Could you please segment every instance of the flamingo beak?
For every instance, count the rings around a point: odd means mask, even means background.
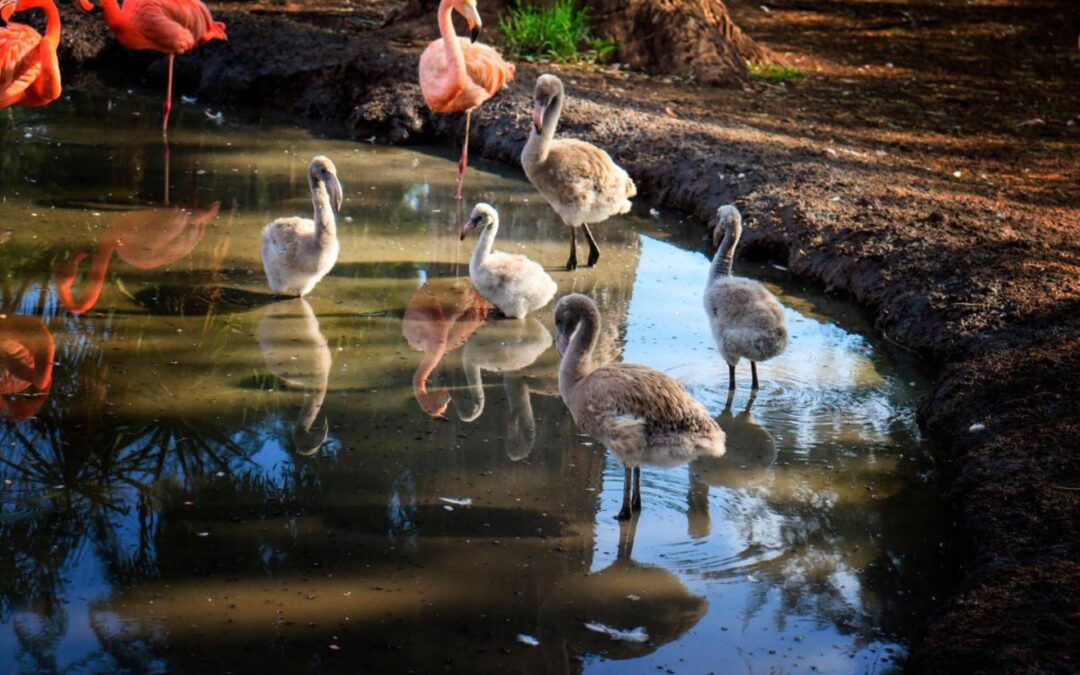
[[[475,44],[479,38],[482,25],[481,19],[475,6],[467,3],[462,3],[462,13],[465,18],[470,30],[470,41]]]
[[[561,332],[559,332],[556,341],[556,346],[560,357],[564,356],[569,344],[569,338],[570,337]]]
[[[534,127],[537,133],[542,133],[543,121],[547,109],[546,104],[539,101],[534,104],[533,121]]]
[[[317,454],[320,449],[327,441],[329,434],[329,426],[328,419],[324,418],[324,423],[321,430],[313,432],[311,428],[305,429],[299,426],[293,433],[293,444],[297,454],[303,457],[311,457]]]
[[[331,196],[334,202],[336,211],[340,211],[343,200],[343,189],[341,184],[336,175],[331,175],[328,184]]]
[[[464,240],[468,234],[478,226],[478,217],[472,217],[466,222],[461,231],[460,240]]]

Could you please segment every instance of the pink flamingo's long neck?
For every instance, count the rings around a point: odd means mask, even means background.
[[[36,320],[35,330],[37,334],[33,339],[32,353],[34,358],[34,374],[32,384],[40,391],[46,391],[51,388],[53,361],[55,354],[55,346],[53,338],[45,325],[40,320]]]
[[[99,246],[94,256],[90,274],[87,281],[88,290],[84,299],[81,303],[76,304],[71,293],[71,287],[77,276],[78,264],[86,254],[81,254],[75,259],[70,277],[58,275],[57,284],[58,294],[63,305],[71,314],[80,315],[92,309],[98,300],[103,290],[110,260],[116,247],[115,242]]]
[[[414,397],[428,415],[442,416],[450,399],[449,392],[445,390],[441,390],[434,392],[429,392],[427,388],[428,380],[441,361],[447,350],[447,343],[444,338],[435,347],[424,352],[423,357],[414,374],[412,384]]]
[[[438,12],[438,24],[447,54],[447,60],[455,65],[455,69],[460,77],[465,77],[467,72],[464,55],[460,42],[454,29],[452,20],[453,6],[453,0],[442,0]]]
[[[46,32],[44,38],[47,43],[54,49],[58,46],[61,32],[60,20],[60,16],[53,0],[22,0],[18,5],[18,11],[24,11],[37,8],[43,10],[46,16],[47,24]]]
[[[126,19],[119,3],[118,0],[102,0],[102,7],[104,14],[106,23],[114,32],[126,25]]]

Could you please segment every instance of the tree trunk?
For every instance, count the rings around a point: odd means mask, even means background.
[[[758,45],[735,25],[723,0],[589,0],[588,5],[600,36],[618,41],[621,61],[633,67],[656,73],[691,77],[700,83],[739,86],[749,81],[747,62],[778,61],[777,57],[765,48]]]

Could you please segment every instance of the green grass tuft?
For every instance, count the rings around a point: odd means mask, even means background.
[[[507,49],[513,57],[529,61],[581,62],[605,63],[617,52],[617,45],[614,41],[592,38],[588,9],[577,6],[576,0],[556,0],[551,7],[542,7],[519,0],[500,21],[500,28],[505,38]]]
[[[805,79],[807,75],[806,71],[798,68],[782,66],[771,63],[749,63],[748,68],[751,78],[762,81],[774,83],[796,82]]]

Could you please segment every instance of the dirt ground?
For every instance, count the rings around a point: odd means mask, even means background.
[[[1080,11],[1073,0],[951,0],[935,3],[912,0],[770,0],[729,5],[743,30],[809,73],[804,81],[783,85],[758,83],[743,90],[717,89],[612,67],[542,66],[563,75],[570,97],[560,132],[599,143],[633,174],[644,204],[684,210],[704,222],[721,203],[736,202],[749,224],[742,255],[770,258],[838,293],[851,294],[871,310],[881,331],[896,348],[916,352],[940,368],[940,378],[919,412],[924,430],[942,442],[940,458],[962,559],[961,581],[927,628],[907,667],[918,672],[1076,672],[1080,667],[1080,488],[1080,109]],[[429,118],[415,83],[416,58],[435,31],[431,16],[393,23],[403,5],[393,2],[239,2],[211,4],[229,27],[230,42],[212,44],[177,60],[177,86],[207,102],[261,106],[333,135],[397,143],[459,139],[464,125],[458,117]],[[65,66],[116,83],[161,87],[164,61],[151,55],[132,56],[108,41],[99,21],[77,16],[66,7]],[[514,163],[527,135],[531,84],[541,68],[522,64],[517,82],[474,115],[472,154]],[[485,37],[498,42],[493,18]]]

